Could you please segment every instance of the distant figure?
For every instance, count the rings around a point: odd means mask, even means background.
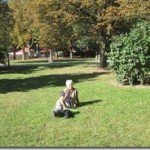
[[[67,80],[66,83],[66,88],[62,90],[64,91],[62,91],[60,97],[57,101],[55,106],[52,112],[52,115],[55,117],[63,117],[68,118],[72,116],[73,115],[71,111],[70,112],[69,108],[77,108],[75,107],[79,106],[79,102],[78,93],[77,89],[73,87],[73,81],[71,80]]]

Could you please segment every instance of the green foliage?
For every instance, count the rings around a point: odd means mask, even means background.
[[[12,19],[11,21],[11,11],[9,7],[8,6],[7,1],[1,0],[0,1],[0,63],[1,63],[5,64],[6,62],[6,56],[9,56],[7,55],[8,51],[8,48],[11,43],[10,37],[11,23]]]
[[[17,46],[17,47],[21,47],[23,48],[26,46],[31,47],[31,46],[39,41],[39,22],[36,10],[37,8],[37,4],[32,2],[28,0],[24,1],[20,0],[16,1],[14,0],[9,1],[9,7],[13,10],[12,13],[12,17],[14,21],[13,28],[12,26],[11,35],[10,33],[12,40],[13,44]]]
[[[78,40],[77,39],[77,43],[76,41],[78,47],[80,48],[84,48],[88,46],[89,46],[89,45],[91,41],[90,37],[83,37],[82,39]]]
[[[143,22],[141,23],[137,23],[137,25],[127,34],[121,35],[112,42],[110,46],[111,50],[109,60],[109,66],[116,72],[118,81],[122,83],[123,84],[138,84],[136,83],[146,84],[148,81],[148,73],[150,66],[150,35],[149,37],[150,30],[150,26],[147,22]]]
[[[5,51],[0,50],[0,63],[5,64],[6,62],[6,56]]]
[[[11,32],[11,37],[13,44],[23,48],[28,47],[28,48],[37,43],[41,47],[45,47],[53,49],[62,49],[67,50],[71,48],[76,41],[80,47],[87,47],[91,46],[91,42],[88,40],[91,39],[98,44],[98,50],[101,56],[100,63],[101,68],[106,66],[106,59],[105,55],[109,50],[109,46],[111,38],[114,35],[119,34],[128,29],[130,29],[131,25],[138,19],[148,19],[149,13],[150,3],[147,1],[143,1],[141,4],[141,1],[117,0],[106,1],[100,0],[95,1],[85,0],[80,1],[78,0],[66,0],[62,1],[54,0],[36,0],[32,1],[28,0],[9,0],[9,6],[12,10],[11,14],[13,19],[13,26]],[[88,37],[89,39],[85,38]]]

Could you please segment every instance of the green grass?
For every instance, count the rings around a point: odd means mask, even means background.
[[[11,69],[1,68],[0,71],[0,147],[150,147],[150,142],[149,138],[150,136],[150,87],[146,86],[122,86],[116,82],[114,74],[103,70],[98,70],[96,61],[91,59],[67,61],[60,61],[49,64],[46,61],[14,62]],[[81,103],[81,107],[77,108],[80,113],[75,115],[75,117],[70,119],[58,118],[53,118],[50,114],[61,91],[65,86],[65,79],[73,79],[75,86],[78,90]]]

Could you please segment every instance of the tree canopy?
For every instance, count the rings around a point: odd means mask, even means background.
[[[9,47],[11,43],[10,35],[10,31],[12,26],[10,25],[12,25],[11,20],[11,11],[7,3],[8,2],[4,0],[0,0],[0,62],[5,64],[6,62],[6,58],[8,61],[8,67],[9,65],[9,59],[8,55],[9,51]]]
[[[149,20],[150,12],[150,4],[148,0],[109,0],[66,0],[62,1],[56,0],[36,0],[32,1],[28,0],[9,0],[9,7],[12,11],[13,27],[10,34],[14,45],[16,45],[23,48],[27,46],[30,47],[34,43],[38,43],[42,47],[46,47],[52,49],[61,49],[70,50],[73,45],[76,45],[83,48],[92,47],[94,42],[94,46],[100,54],[100,67],[105,67],[107,54],[110,50],[109,47],[113,36],[115,36],[128,31],[137,21],[144,20]]]

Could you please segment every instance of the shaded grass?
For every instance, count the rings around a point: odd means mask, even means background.
[[[125,87],[115,84],[115,79],[112,73],[98,71],[96,62],[93,60],[80,60],[79,62],[75,61],[65,61],[54,63],[49,65],[45,64],[42,65],[37,62],[35,68],[27,64],[14,64],[14,68],[11,70],[3,70],[0,76],[0,145],[2,147],[47,147],[136,147],[134,146],[143,147],[148,147],[150,144],[149,140],[150,132],[150,118],[149,120],[150,112],[149,108],[150,102],[150,87],[135,87],[129,86]],[[75,118],[68,119],[60,118],[52,118],[50,114],[53,107],[61,91],[65,86],[65,79],[73,79],[76,87],[79,91],[79,97],[82,105],[78,109],[80,113],[75,115]],[[26,71],[30,70],[31,71],[25,74],[22,65],[26,66]]]
[[[18,91],[22,91],[24,92],[41,88],[47,87],[51,87],[64,86],[65,81],[68,79],[72,79],[75,83],[82,82],[90,80],[103,73],[93,73],[85,74],[81,73],[83,74],[58,74],[44,75],[33,77],[17,79],[1,79],[0,82],[1,82],[0,89],[0,93],[5,93]],[[10,85],[12,86],[9,86]]]
[[[52,63],[48,63],[46,59],[42,60],[41,59],[39,60],[34,60],[18,61],[13,61],[11,64],[11,68],[10,68],[3,66],[0,67],[0,74],[10,74],[14,73],[21,74],[29,74],[38,70],[53,69],[69,68],[71,67],[80,65],[81,63],[84,64],[84,67],[88,67],[88,64],[95,64],[95,62],[88,62],[84,59],[79,59],[67,60],[69,59],[56,60],[56,61]]]

